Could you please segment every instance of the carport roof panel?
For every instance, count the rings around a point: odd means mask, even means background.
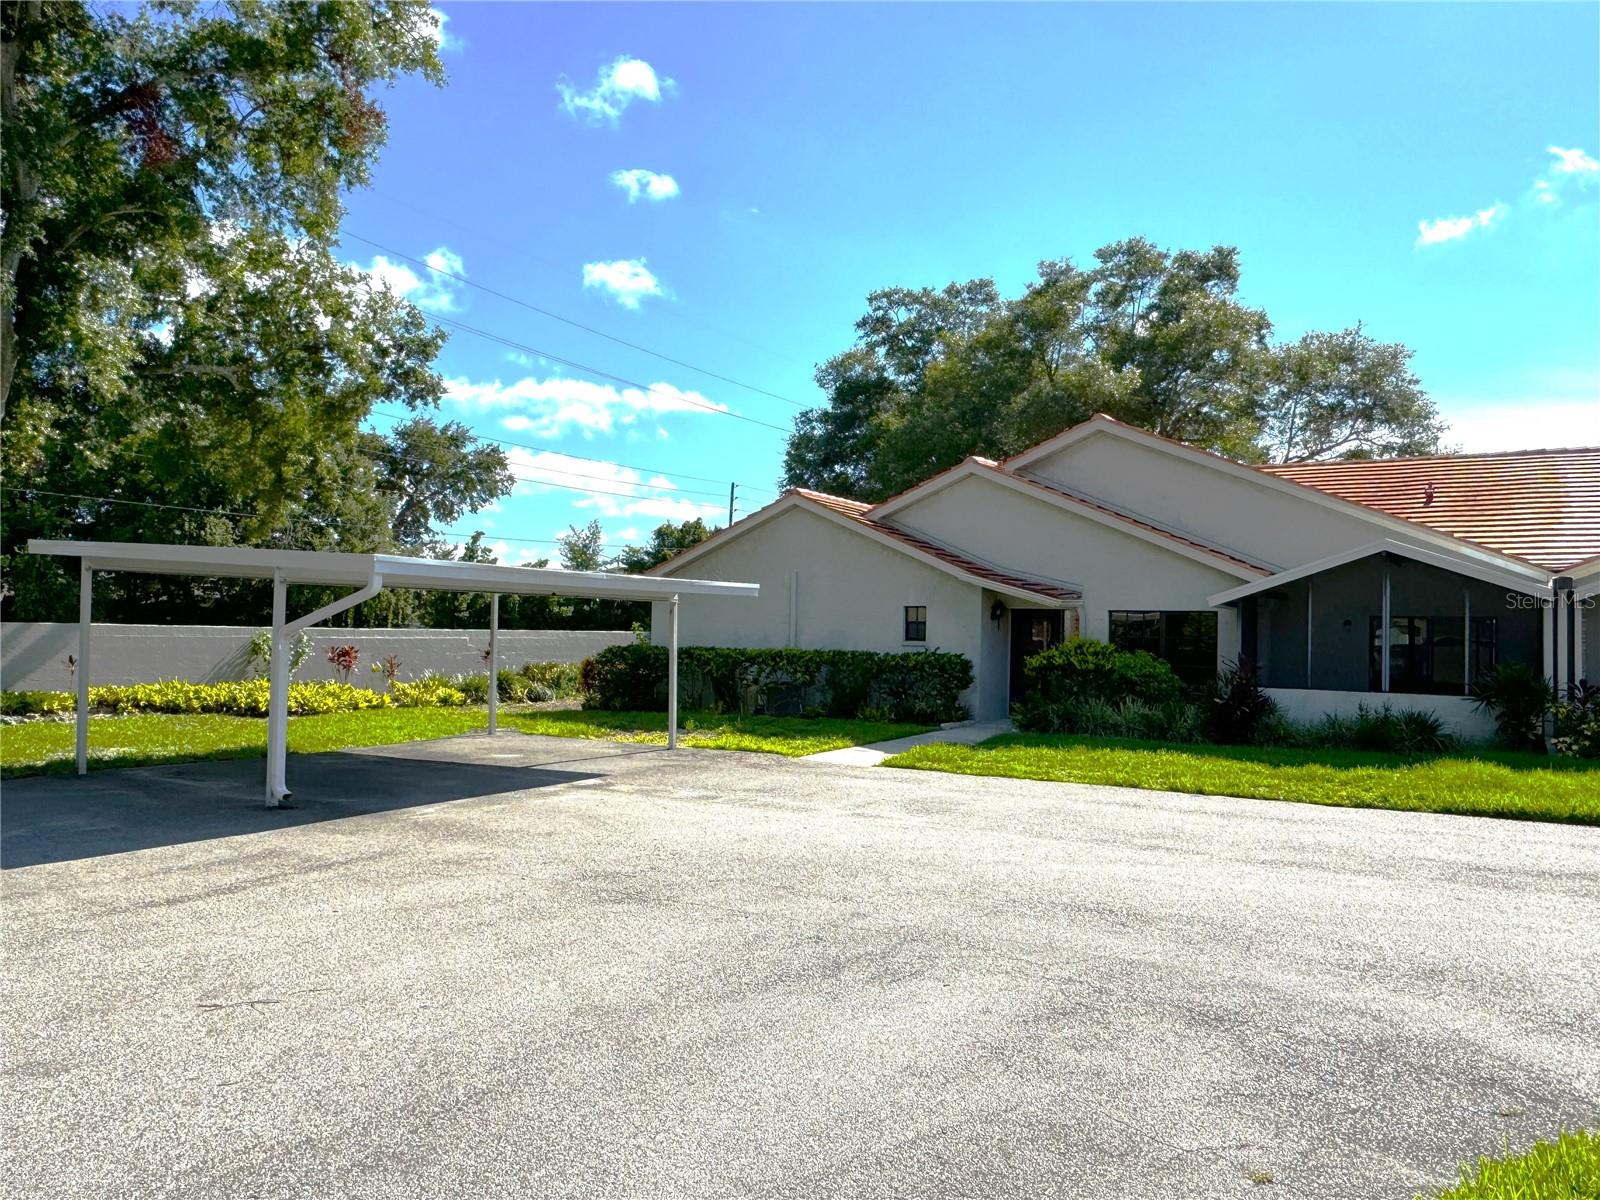
[[[674,596],[757,597],[758,584],[519,567],[377,554],[161,544],[34,539],[28,543],[29,553],[80,558],[93,569],[201,576],[271,579],[280,570],[289,583],[361,587],[380,574],[384,587],[511,594],[586,596],[640,600],[666,600]]]

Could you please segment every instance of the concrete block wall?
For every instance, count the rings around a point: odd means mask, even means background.
[[[257,627],[94,624],[89,675],[93,684],[153,682],[164,679],[211,682],[249,677],[247,649]],[[338,676],[325,657],[329,646],[354,644],[361,660],[350,682],[381,690],[384,680],[368,668],[392,652],[401,658],[401,679],[415,679],[430,671],[449,673],[481,671],[488,630],[387,629],[311,629],[313,649],[295,677],[304,680],[333,680]],[[69,690],[74,686],[65,662],[78,648],[78,625],[70,623],[6,622],[0,626],[0,688],[7,690]],[[626,631],[502,630],[498,638],[501,663],[514,667],[528,661],[579,662],[607,646],[630,642],[633,635]]]

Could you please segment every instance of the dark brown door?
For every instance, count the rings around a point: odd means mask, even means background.
[[[1010,696],[1012,700],[1020,700],[1026,691],[1025,659],[1061,643],[1063,639],[1064,615],[1060,609],[1011,609],[1011,651]]]

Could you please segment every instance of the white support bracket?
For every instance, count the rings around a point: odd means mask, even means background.
[[[375,572],[367,584],[356,591],[335,600],[294,621],[286,620],[287,580],[282,571],[274,573],[272,649],[269,662],[270,680],[268,723],[268,757],[266,783],[266,807],[278,808],[292,797],[286,781],[286,749],[290,643],[300,632],[373,597],[383,588],[383,574]]]

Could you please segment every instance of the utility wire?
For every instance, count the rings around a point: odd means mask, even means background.
[[[473,280],[461,274],[433,265],[425,260],[411,256],[349,230],[343,230],[340,236],[352,238],[374,248],[543,316],[652,357],[801,409],[814,407],[757,386],[668,355],[603,331]]]
[[[679,471],[659,468],[647,468],[639,465],[575,454],[549,446],[519,441],[474,432],[472,436],[478,440],[540,452],[559,455],[566,458],[635,470],[651,474],[712,483],[722,484],[730,481],[711,477],[703,477]],[[374,408],[369,415],[382,416],[397,422],[414,419],[413,415],[392,410]],[[755,487],[741,482],[738,486],[743,491],[753,491],[765,494],[778,494],[771,489]]]
[[[495,343],[546,359],[585,373],[636,388],[648,394],[657,393],[664,394],[659,385],[648,384],[545,351],[538,348],[419,307],[418,311],[432,320],[473,334]],[[710,412],[727,416],[788,435],[793,432],[792,428],[780,426],[702,401],[694,400],[679,391],[671,396],[674,401]]]

